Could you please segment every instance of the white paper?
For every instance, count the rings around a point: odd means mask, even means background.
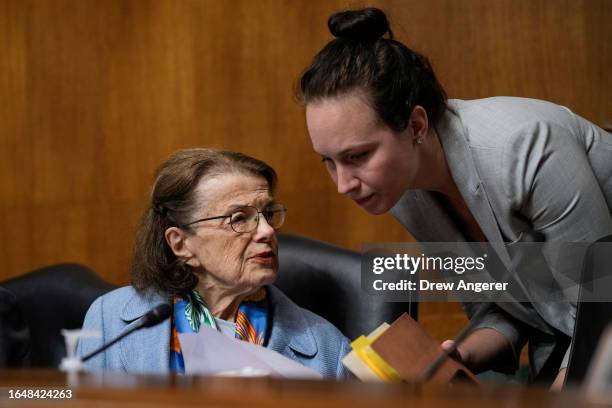
[[[239,376],[244,376],[250,372],[260,376],[266,373],[273,377],[318,379],[323,378],[319,373],[294,361],[287,358],[272,350],[243,341],[229,337],[208,326],[201,325],[199,333],[178,333],[185,366],[186,374],[223,375],[234,373]]]

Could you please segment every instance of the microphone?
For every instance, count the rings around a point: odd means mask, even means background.
[[[152,309],[143,316],[140,323],[138,328],[151,327],[157,325],[165,320],[171,315],[172,311],[172,307],[166,303],[162,303]]]
[[[80,360],[84,362],[105,350],[122,339],[135,331],[139,330],[146,327],[152,327],[166,320],[172,313],[172,307],[166,303],[162,303],[152,309],[139,319],[135,325],[128,330],[124,332],[108,343],[89,353]]]

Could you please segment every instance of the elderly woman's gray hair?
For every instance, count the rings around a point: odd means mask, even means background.
[[[132,285],[139,290],[151,289],[170,294],[184,293],[194,288],[198,281],[190,267],[182,263],[175,255],[167,243],[164,234],[169,227],[185,227],[197,205],[194,192],[198,184],[203,178],[234,173],[259,176],[267,181],[270,191],[273,195],[276,185],[277,177],[273,168],[258,159],[236,152],[199,148],[181,150],[175,153],[158,168],[155,182],[152,189],[150,206],[146,211],[137,232],[134,248],[131,270]]]

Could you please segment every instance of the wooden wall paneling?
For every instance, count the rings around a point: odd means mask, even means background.
[[[290,208],[285,229],[359,250],[364,241],[406,241],[412,239],[391,216],[372,217],[338,194],[319,159],[311,150],[302,109],[292,92],[303,69],[330,37],[325,21],[331,13],[342,8],[374,5],[387,9],[397,38],[429,56],[450,97],[469,99],[503,94],[547,99],[567,106],[597,123],[612,119],[610,78],[612,25],[612,3],[608,0],[510,0],[352,1],[266,0],[262,1],[172,0],[1,0],[0,5],[0,185],[0,255],[4,259],[1,280],[50,263],[69,261],[85,263],[113,283],[126,284],[134,232],[146,204],[155,168],[173,151],[194,145],[239,150],[269,162],[280,173],[279,198]],[[462,319],[458,305],[434,305],[424,320],[439,337],[448,336],[443,321]]]

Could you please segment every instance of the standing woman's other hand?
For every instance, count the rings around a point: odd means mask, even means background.
[[[566,374],[567,369],[565,368],[561,368],[558,373],[555,379],[550,388],[550,391],[562,391],[564,385]]]
[[[455,341],[453,340],[446,340],[441,343],[441,345],[442,349],[448,353],[450,357],[465,365],[466,364],[458,348],[459,347],[455,347]]]

